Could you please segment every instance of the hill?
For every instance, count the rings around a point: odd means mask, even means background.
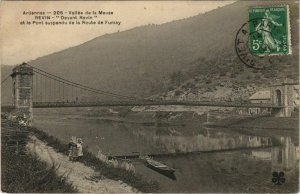
[[[266,84],[277,78],[285,77],[287,75],[294,78],[298,76],[298,53],[299,49],[298,38],[299,20],[294,19],[298,17],[298,4],[290,1],[291,9],[292,35],[293,55],[276,58],[274,68],[263,71],[255,71],[246,67],[238,60],[234,50],[234,41],[237,30],[248,20],[248,6],[270,4],[270,2],[261,2],[241,1],[209,12],[185,19],[171,22],[160,25],[148,25],[121,32],[101,36],[80,45],[30,61],[29,64],[67,79],[107,91],[139,97],[146,97],[156,94],[168,95],[168,91],[173,92],[177,89],[183,87],[197,91],[212,90],[217,81],[233,80],[236,84],[244,87],[245,83]],[[272,5],[277,3],[282,4],[282,2],[272,2]],[[189,81],[193,84],[188,85]]]

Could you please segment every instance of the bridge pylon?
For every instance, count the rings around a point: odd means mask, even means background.
[[[299,83],[295,83],[294,80],[289,79],[285,79],[279,83],[272,85],[270,89],[271,93],[271,103],[274,105],[278,106],[282,106],[283,108],[275,110],[274,111],[274,115],[280,117],[291,117],[293,110],[294,112],[295,107],[299,106]]]
[[[14,105],[17,117],[22,117],[23,121],[27,123],[27,125],[31,125],[33,121],[33,101],[32,103],[33,95],[33,68],[29,66],[25,63],[22,63],[22,64],[15,67],[11,75],[13,83],[13,95]]]

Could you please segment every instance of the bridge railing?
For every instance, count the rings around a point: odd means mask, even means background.
[[[234,102],[224,102],[202,101],[181,101],[169,100],[165,101],[159,100],[161,101],[147,100],[142,100],[138,101],[101,101],[83,102],[79,101],[65,102],[33,102],[33,106],[34,108],[59,107],[77,107],[98,106],[141,106],[162,105],[173,105],[194,106],[206,106],[227,107],[247,107],[268,108],[282,108],[282,106],[278,106],[270,104],[256,104],[252,103]]]

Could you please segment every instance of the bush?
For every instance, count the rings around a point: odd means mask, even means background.
[[[260,80],[261,79],[261,75],[257,75],[259,74],[255,75],[254,79],[256,80]]]
[[[230,78],[236,78],[236,74],[235,73],[231,73]]]
[[[1,162],[2,171],[1,175],[2,181],[2,191],[13,193],[18,193],[22,192],[31,193],[39,192],[58,193],[72,193],[77,192],[72,185],[67,183],[64,177],[57,175],[55,167],[53,166],[49,168],[46,163],[43,162],[38,159],[37,156],[31,155],[29,154],[21,155],[11,152],[7,149],[2,149],[2,164]]]
[[[270,72],[268,72],[264,74],[264,77],[267,78],[272,78],[273,76],[274,75]]]
[[[209,79],[204,82],[207,84],[209,84],[213,82]]]
[[[224,71],[220,71],[222,72],[218,75],[222,76],[226,76],[226,72]]]
[[[182,91],[178,90],[175,91],[175,96],[180,96],[178,95],[182,94]]]

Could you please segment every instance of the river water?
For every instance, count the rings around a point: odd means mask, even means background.
[[[160,188],[159,192],[293,192],[297,191],[298,181],[298,172],[294,169],[298,169],[299,147],[290,136],[283,135],[271,136],[266,135],[262,136],[245,133],[236,130],[217,128],[209,128],[199,124],[191,124],[161,127],[155,126],[147,126],[139,124],[125,123],[105,121],[93,117],[89,117],[83,114],[91,109],[79,108],[69,108],[64,109],[38,109],[34,110],[34,125],[38,128],[56,137],[65,142],[69,140],[71,136],[82,137],[84,144],[92,153],[96,155],[100,152],[109,155],[132,155],[138,153],[142,155],[161,154],[154,159],[175,169],[175,180],[146,167],[138,160],[134,159],[130,161],[133,165],[137,173],[142,174],[145,179],[158,181]],[[274,171],[281,171],[285,172],[286,181],[282,186],[275,185],[272,181]],[[181,154],[184,153],[192,153],[202,151],[196,154]],[[173,153],[180,153],[177,156]]]

